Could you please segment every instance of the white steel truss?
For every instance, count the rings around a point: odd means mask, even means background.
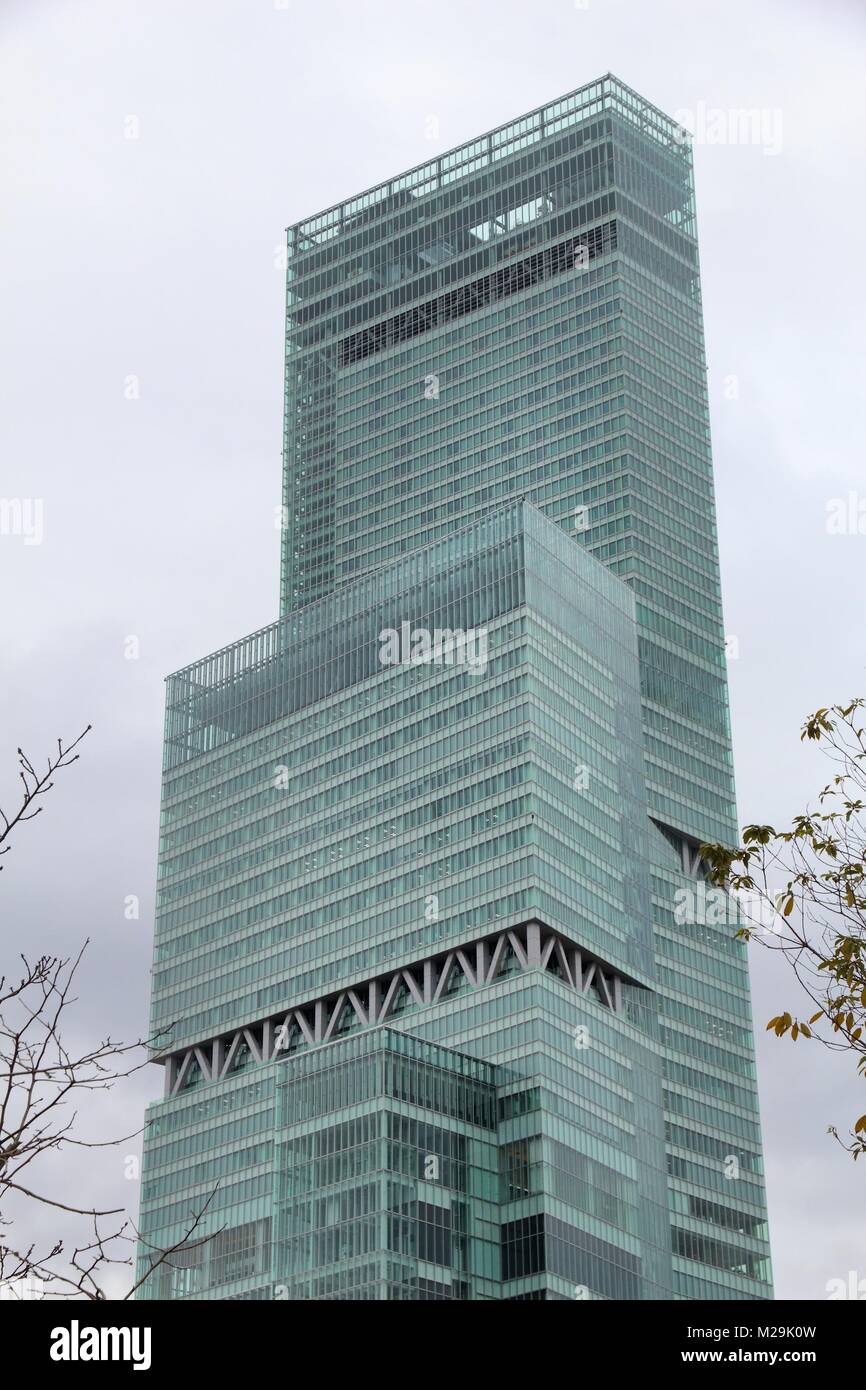
[[[307,1002],[250,1025],[154,1059],[165,1063],[165,1096],[175,1096],[183,1090],[196,1063],[205,1081],[221,1080],[230,1074],[245,1046],[255,1064],[269,1061],[282,1052],[295,1050],[296,1046],[318,1046],[340,1035],[340,1027],[347,1010],[363,1028],[378,1025],[404,1008],[421,1008],[438,1003],[447,995],[455,973],[475,988],[491,984],[508,964],[508,971],[539,969],[556,975],[582,996],[591,996],[615,1013],[622,1012],[622,975],[541,923],[531,922],[490,935]]]

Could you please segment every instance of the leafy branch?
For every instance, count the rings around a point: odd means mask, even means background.
[[[780,951],[817,1011],[805,1019],[787,1009],[770,1019],[766,1028],[779,1037],[817,1041],[832,1050],[855,1053],[858,1076],[866,1080],[866,728],[863,723],[866,700],[859,698],[815,711],[802,725],[801,740],[818,743],[836,771],[819,795],[817,806],[794,817],[789,830],[778,831],[771,825],[749,825],[743,830],[742,844],[734,849],[717,844],[702,845],[701,852],[713,882],[736,893],[752,894],[769,907],[774,919],[773,932],[768,935],[747,924],[736,933],[744,940],[759,939],[765,947]],[[866,1112],[855,1120],[845,1141],[833,1125],[828,1130],[856,1160],[866,1149]]]

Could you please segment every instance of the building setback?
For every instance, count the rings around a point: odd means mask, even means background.
[[[217,1235],[173,1256],[144,1286],[143,1297],[227,1299],[772,1298],[746,957],[729,924],[678,904],[702,904],[700,843],[737,837],[690,147],[669,118],[610,76],[288,230],[282,613],[277,623],[169,677],[152,1012],[166,1096],[148,1109],[141,1203],[142,1252],[174,1245],[210,1196],[197,1236]]]

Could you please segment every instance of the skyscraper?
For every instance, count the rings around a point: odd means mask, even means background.
[[[770,1298],[771,1292],[747,966],[726,911],[707,912],[698,845],[736,836],[690,145],[678,126],[610,76],[288,230],[282,616],[275,624],[169,677],[152,1015],[167,1092],[147,1113],[141,1216],[144,1250],[172,1246],[211,1193],[202,1230],[215,1238],[173,1256],[144,1289],[148,1297],[335,1299]]]

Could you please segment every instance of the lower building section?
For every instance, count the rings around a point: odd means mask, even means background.
[[[141,1259],[173,1251],[141,1291],[147,1298],[454,1300],[761,1298],[770,1294],[747,972],[734,932],[677,910],[702,871],[694,840],[648,816],[635,607],[630,590],[571,538],[525,503],[517,503],[170,678],[151,1018],[166,1094],[148,1111],[142,1180]]]
[[[413,1009],[402,1018],[259,1063],[252,1057],[221,1081],[194,1080],[183,1092],[151,1108],[140,1268],[151,1252],[184,1243],[143,1287],[145,1299],[410,1300],[664,1299],[679,1295],[675,1265],[698,1272],[701,1262],[713,1265],[717,1282],[703,1297],[769,1297],[761,1215],[743,1212],[737,1234],[731,1230],[730,1199],[691,1201],[688,1215],[672,1228],[667,1205],[672,1169],[662,1117],[663,1060],[654,1027],[655,1005],[648,991],[625,983],[620,1013],[537,965],[475,987],[464,977],[450,1000]],[[200,1211],[205,1214],[187,1242],[183,1237]],[[715,1240],[697,1235],[700,1228],[716,1230]],[[684,1286],[679,1296],[702,1296]]]

